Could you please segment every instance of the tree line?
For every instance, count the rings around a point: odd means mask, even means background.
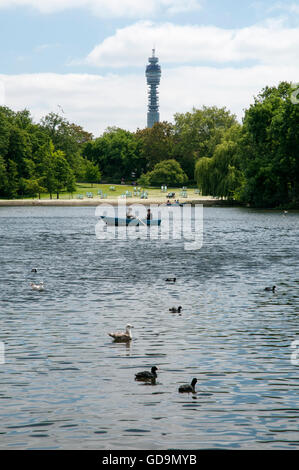
[[[6,107],[0,107],[0,197],[12,198],[39,195],[45,192],[58,196],[61,191],[74,192],[78,181],[93,183],[100,182],[117,183],[123,180],[128,183],[135,181],[144,186],[155,186],[163,184],[178,186],[185,184],[198,186],[203,194],[234,200],[257,207],[299,207],[299,169],[298,142],[299,106],[293,103],[291,97],[293,90],[291,84],[283,82],[276,87],[265,87],[255,99],[253,103],[246,111],[241,125],[229,110],[213,106],[175,114],[173,123],[165,122],[156,123],[152,128],[138,129],[134,132],[110,126],[100,137],[95,138],[81,127],[68,121],[58,114],[51,113],[35,124],[28,110],[15,112]]]
[[[92,134],[85,131],[79,126],[70,123],[64,118],[55,113],[51,113],[44,117],[39,124],[34,123],[28,110],[15,112],[6,107],[0,107],[0,197],[13,198],[28,196],[36,196],[46,192],[50,194],[51,199],[54,193],[59,197],[60,192],[65,190],[71,193],[76,190],[76,181],[100,179],[101,175],[97,166],[83,157],[82,149],[86,142],[92,139]]]

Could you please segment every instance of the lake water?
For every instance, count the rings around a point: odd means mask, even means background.
[[[0,209],[1,270],[0,287],[0,340],[5,347],[5,363],[0,364],[0,448],[5,449],[211,449],[221,448],[290,449],[299,448],[298,357],[292,347],[299,338],[298,265],[299,213],[290,212],[285,216],[279,211],[257,211],[241,208],[204,208],[204,246],[198,251],[185,251],[183,240],[98,240],[95,235],[95,208],[12,207]],[[113,343],[107,332],[123,329],[128,322],[134,325],[131,345]],[[154,365],[159,367],[157,384],[135,382],[135,372],[149,369]],[[196,394],[178,394],[178,385],[192,381],[197,376]],[[30,282],[42,280],[46,283],[44,292],[31,291]],[[182,315],[169,313],[169,307],[183,305]],[[264,292],[264,287],[276,284],[277,292]],[[175,284],[165,283],[165,277],[178,277]],[[30,273],[33,266],[38,269],[38,274]]]

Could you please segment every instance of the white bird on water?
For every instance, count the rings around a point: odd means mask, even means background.
[[[132,340],[132,335],[131,328],[133,328],[133,326],[131,324],[127,324],[126,327],[126,331],[124,332],[120,332],[108,333],[108,335],[112,337],[115,341],[120,342],[127,342]]]
[[[36,284],[32,282],[31,281],[30,285],[33,291],[34,290],[39,291],[43,291],[44,289],[44,284],[42,280],[40,283],[41,284]]]

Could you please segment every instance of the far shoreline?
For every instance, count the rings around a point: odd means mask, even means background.
[[[89,206],[93,207],[105,204],[109,204],[115,206],[120,204],[125,205],[141,204],[147,206],[153,204],[161,205],[166,203],[165,198],[150,198],[146,199],[134,198],[121,199],[114,198],[112,199],[88,198],[82,199],[8,199],[10,200],[0,199],[0,207],[33,207],[35,206],[39,207],[44,206],[73,207],[78,207]],[[200,204],[207,207],[233,207],[237,206],[242,207],[242,204],[232,201],[222,200],[210,197],[203,197],[199,198],[196,198],[180,200],[180,203],[193,205]]]

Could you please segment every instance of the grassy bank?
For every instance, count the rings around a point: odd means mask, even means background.
[[[76,191],[72,193],[69,193],[65,191],[59,193],[59,199],[63,200],[78,199],[96,199],[100,200],[103,199],[99,191],[102,191],[102,194],[106,196],[105,199],[116,199],[127,192],[131,193],[132,197],[127,197],[128,202],[135,199],[140,199],[140,195],[134,197],[134,189],[140,188],[130,185],[98,184],[91,185],[87,183],[77,183]],[[157,199],[164,198],[166,201],[166,196],[168,192],[175,192],[176,198],[186,202],[189,199],[195,199],[199,197],[198,193],[196,193],[194,188],[187,190],[187,198],[180,195],[182,188],[168,188],[167,193],[163,193],[160,188],[141,188],[141,191],[146,191],[149,199]],[[40,200],[45,200],[50,199],[50,193],[44,193],[40,195]],[[34,198],[30,197],[29,197],[23,199],[32,199],[39,200],[38,196]],[[52,198],[56,199],[56,194],[52,194]],[[90,197],[91,193],[93,197]]]
[[[127,204],[161,204],[166,202],[168,192],[175,192],[175,199],[179,199],[179,201],[194,204],[203,204],[207,206],[220,205],[227,205],[228,201],[221,201],[216,198],[205,196],[201,196],[195,188],[187,189],[186,193],[182,195],[182,188],[168,188],[166,192],[162,192],[160,188],[140,188],[140,191],[134,195],[134,188],[139,189],[129,185],[97,184],[92,185],[85,183],[78,183],[76,191],[71,194],[66,192],[61,192],[58,200],[55,193],[50,200],[50,194],[41,194],[40,198],[22,198],[10,200],[0,199],[0,206],[32,206],[36,205],[53,206],[96,206],[102,203],[109,203],[113,205],[117,205],[121,201]],[[147,199],[141,199],[141,195],[142,191],[146,191],[147,195]],[[132,195],[124,198],[120,197],[128,192]]]

